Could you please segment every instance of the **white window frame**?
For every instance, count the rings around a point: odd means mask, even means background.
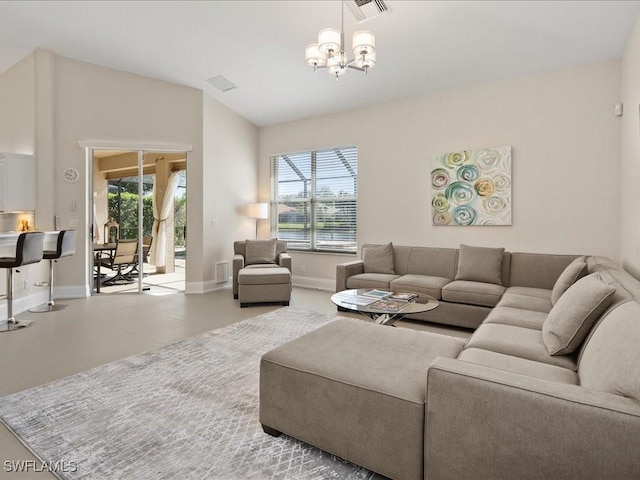
[[[270,159],[271,191],[270,210],[271,228],[272,236],[289,242],[288,250],[316,253],[335,253],[357,255],[357,146],[351,146],[335,147],[292,153],[273,155]],[[352,220],[349,226],[352,231],[353,240],[344,242],[344,247],[328,244],[321,239],[323,231],[318,225],[317,212],[317,205],[328,202],[346,202],[353,202]],[[318,161],[322,162],[325,157],[334,153],[344,165],[353,182],[353,195],[338,194],[331,196],[318,194]],[[310,237],[300,243],[308,243],[309,247],[304,247],[287,237],[286,232],[279,232],[279,221],[278,206],[285,203],[308,204],[306,211],[309,222]],[[282,159],[291,165],[291,169],[298,175],[300,181],[304,182],[307,195],[294,198],[289,198],[285,201],[278,199],[279,195],[278,189],[279,185],[278,165]],[[307,156],[307,160],[300,162],[308,164],[310,157],[310,178],[305,177],[302,171],[309,169],[307,164],[302,170],[297,168],[295,157]],[[320,166],[331,166],[328,162]],[[348,174],[338,178],[349,178]],[[350,231],[347,235],[352,236]],[[334,234],[339,232],[329,232]]]

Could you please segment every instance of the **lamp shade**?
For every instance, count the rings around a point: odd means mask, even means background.
[[[269,203],[251,203],[247,205],[247,217],[257,219],[265,219],[269,218],[268,211]]]
[[[326,55],[320,51],[318,44],[308,44],[305,50],[305,60],[308,65],[314,66],[324,66],[326,63]]]
[[[354,33],[352,38],[353,52],[356,57],[373,53],[375,50],[375,35],[371,32],[367,30],[362,30]]]
[[[341,33],[338,29],[328,28],[320,31],[318,35],[318,41],[319,49],[322,53],[337,52],[341,51]]]

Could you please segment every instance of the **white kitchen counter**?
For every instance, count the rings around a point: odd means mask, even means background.
[[[0,233],[0,248],[4,249],[9,248],[15,248],[15,245],[20,234],[20,232],[8,232],[6,233]],[[45,231],[45,237],[44,242],[47,247],[44,249],[49,249],[51,248],[50,244],[53,244],[53,249],[55,249],[55,243],[57,239],[58,231]]]

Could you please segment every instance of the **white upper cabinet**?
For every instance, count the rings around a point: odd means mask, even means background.
[[[6,153],[0,153],[0,212],[21,211],[25,210],[30,211],[35,210],[35,161],[34,157],[30,155]]]

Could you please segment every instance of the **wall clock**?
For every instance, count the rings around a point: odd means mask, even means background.
[[[79,178],[79,173],[77,169],[73,168],[67,168],[64,172],[64,178],[67,182],[72,183],[76,182]]]

